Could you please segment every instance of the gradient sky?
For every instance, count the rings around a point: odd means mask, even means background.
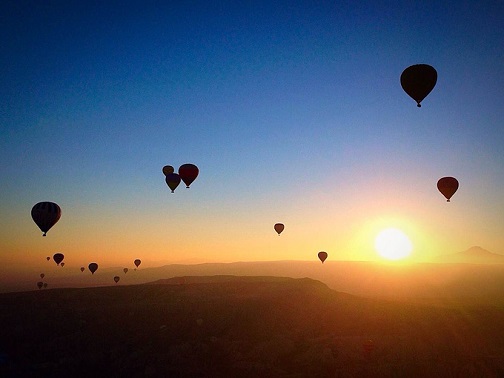
[[[374,237],[381,228],[396,226],[409,234],[414,246],[413,259],[426,260],[438,254],[459,252],[477,244],[495,253],[504,253],[504,27],[504,3],[439,1],[396,4],[389,2],[290,1],[270,3],[257,1],[192,1],[188,2],[138,1],[1,1],[0,5],[0,257],[11,266],[34,266],[55,252],[64,252],[68,264],[82,265],[92,261],[111,266],[126,266],[139,256],[147,267],[169,262],[315,259],[318,251],[326,250],[332,260],[375,260]],[[419,109],[400,87],[399,76],[407,66],[424,62],[437,68],[438,83]],[[176,168],[184,163],[195,163],[201,174],[188,190],[181,185],[173,195],[165,184],[161,168],[168,163]],[[62,217],[44,239],[29,215],[33,204],[50,200],[62,206]],[[442,176],[457,176],[461,186],[448,204],[435,187]],[[279,238],[272,228],[277,221],[287,226]]]

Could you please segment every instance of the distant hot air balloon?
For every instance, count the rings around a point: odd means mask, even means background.
[[[48,284],[46,283],[44,283],[43,286],[45,288],[47,288]]]
[[[128,268],[124,268],[123,270],[125,274],[128,272]]]
[[[86,267],[82,267],[80,268],[81,272],[84,272],[85,268]]]
[[[136,259],[135,261],[134,259],[134,265],[138,268],[141,263],[141,260],[140,259]]]
[[[400,78],[401,86],[406,93],[417,102],[417,107],[421,107],[421,102],[432,90],[436,84],[437,80],[437,72],[432,66],[425,64],[416,64],[405,69],[402,73]]]
[[[115,283],[118,283],[120,279],[120,277],[119,276],[115,276],[114,279]]]
[[[276,223],[274,226],[275,231],[280,235],[284,229],[284,224],[280,223]]]
[[[164,166],[162,170],[164,175],[167,176],[169,174],[174,173],[174,167],[170,165],[165,165],[167,166]]]
[[[318,257],[323,264],[325,260],[326,260],[328,256],[327,252],[323,251],[321,251],[318,253]]]
[[[64,267],[65,263],[63,262],[61,262],[60,265],[62,267]]]
[[[43,282],[37,282],[37,286],[40,290],[43,286]]]
[[[171,191],[173,194],[175,190],[178,186],[180,184],[181,178],[178,174],[174,173],[171,173],[166,176],[165,180]]]
[[[199,173],[199,170],[197,166],[193,164],[184,164],[179,167],[178,173],[183,182],[186,184],[186,188],[189,188],[190,184],[196,179]]]
[[[444,195],[447,200],[447,202],[450,202],[450,199],[454,194],[457,190],[459,186],[459,184],[458,180],[452,177],[444,177],[440,179],[439,179],[437,183],[437,187],[440,192]]]
[[[45,274],[43,273],[40,274],[41,279],[43,279],[45,276]]]
[[[45,258],[47,259],[45,260],[50,261],[50,257],[49,256]]]
[[[94,274],[94,273],[98,268],[98,264],[93,262],[88,265],[88,267],[92,274]]]
[[[46,236],[46,234],[52,226],[57,223],[61,216],[61,210],[59,206],[55,203],[51,202],[39,202],[32,207],[31,214],[32,218],[37,225],[43,233],[43,236]]]
[[[63,261],[64,257],[65,256],[61,253],[57,253],[53,255],[53,259],[56,263],[58,265]]]

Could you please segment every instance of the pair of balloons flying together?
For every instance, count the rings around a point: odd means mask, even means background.
[[[199,169],[196,165],[187,163],[180,166],[178,172],[179,173],[174,173],[174,169],[171,165],[167,165],[163,167],[162,171],[165,176],[165,180],[171,191],[173,193],[182,180],[186,184],[186,188],[189,188],[190,184],[196,179],[199,173]]]

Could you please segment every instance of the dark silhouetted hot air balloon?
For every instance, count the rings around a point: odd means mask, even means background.
[[[65,262],[61,262],[60,265],[62,267],[66,266],[65,265]]]
[[[417,102],[417,107],[421,107],[421,102],[432,90],[436,84],[437,80],[437,72],[432,66],[425,64],[416,64],[405,69],[402,73],[400,78],[401,86],[406,93]]]
[[[167,166],[164,166],[162,170],[164,175],[167,176],[169,174],[174,173],[174,167],[170,165],[165,165]]]
[[[450,199],[454,194],[457,190],[459,186],[459,182],[455,178],[451,177],[444,177],[440,179],[439,179],[437,183],[437,187],[440,192],[444,195],[447,200],[447,202],[450,202]]]
[[[284,224],[280,223],[276,223],[274,226],[275,231],[280,235],[284,229]]]
[[[115,283],[118,283],[120,279],[120,277],[119,276],[115,276],[114,279]]]
[[[84,272],[85,268],[86,267],[82,267],[80,268],[81,272]]]
[[[31,211],[31,215],[34,221],[43,233],[43,236],[46,236],[46,234],[52,226],[57,223],[61,216],[61,210],[59,206],[55,203],[51,202],[39,202],[33,206]]]
[[[43,273],[40,274],[41,279],[43,279],[45,276],[45,274]]]
[[[64,257],[65,256],[61,253],[57,253],[53,255],[53,259],[56,263],[58,265],[63,261]]]
[[[37,286],[40,290],[43,286],[43,282],[37,282]]]
[[[45,258],[47,259],[45,260],[50,261],[50,257],[49,256]]]
[[[179,167],[178,173],[183,182],[186,184],[186,188],[189,188],[190,184],[196,179],[199,173],[199,170],[197,166],[193,164],[184,164]]]
[[[141,260],[140,259],[136,259],[135,261],[134,259],[134,265],[138,268],[141,263]]]
[[[125,274],[128,272],[128,268],[124,268],[123,270]]]
[[[178,174],[174,173],[171,173],[166,176],[165,180],[171,191],[173,194],[175,190],[178,186],[180,184],[181,178]]]
[[[323,264],[325,260],[326,260],[328,256],[327,252],[323,251],[321,251],[318,253],[318,257]]]
[[[44,283],[43,286],[45,288],[47,288],[48,284],[46,283]]]
[[[93,262],[88,265],[88,267],[92,274],[94,274],[98,268],[98,264]]]

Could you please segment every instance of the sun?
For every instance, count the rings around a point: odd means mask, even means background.
[[[379,232],[375,239],[375,248],[379,255],[384,258],[390,260],[399,260],[407,257],[412,253],[413,246],[408,236],[402,231],[396,228],[388,228]]]

